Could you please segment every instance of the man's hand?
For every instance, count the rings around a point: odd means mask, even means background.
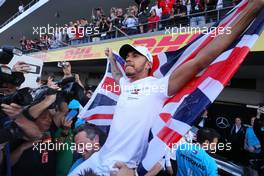
[[[49,76],[47,82],[48,87],[51,88],[55,90],[59,90],[60,88],[57,84],[57,83],[53,81],[53,78]]]
[[[113,168],[117,168],[118,170],[119,171],[115,171],[111,172],[111,176],[133,176],[135,175],[133,170],[129,168],[128,168],[126,164],[122,162],[116,162],[114,166],[113,167]]]
[[[64,118],[63,117],[61,121],[63,122],[61,122],[62,128],[66,129],[70,129],[71,128],[72,120],[68,121]]]
[[[75,78],[76,82],[80,82],[80,78],[79,74],[75,74]]]
[[[105,49],[105,56],[106,54],[107,58],[111,59],[115,59],[114,58],[112,49],[108,48]]]
[[[27,73],[31,70],[28,64],[24,62],[18,61],[20,62],[18,62],[13,66],[12,71],[15,72],[20,72]]]
[[[83,88],[84,88],[84,86],[81,81],[80,78],[79,74],[75,74],[75,79],[78,84]]]
[[[258,113],[260,113],[264,114],[264,105],[263,107],[259,107],[257,110]]]
[[[117,66],[115,58],[111,49],[110,48],[106,48],[105,53],[105,54],[109,60],[111,64],[111,69],[113,77],[116,83],[119,84],[119,81],[122,76],[123,76],[121,72]]]
[[[9,104],[11,105],[5,104],[1,104],[1,107],[4,113],[10,117],[10,118],[15,119],[19,117],[20,114],[21,116],[23,109],[23,107],[17,104],[13,103]]]
[[[264,0],[249,0],[249,3],[252,3],[261,7],[263,7],[264,5]]]

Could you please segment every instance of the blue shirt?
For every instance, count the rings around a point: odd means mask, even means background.
[[[84,160],[85,159],[81,158],[75,161],[75,162],[70,169],[68,174],[69,174],[83,162]]]
[[[260,143],[254,132],[254,131],[252,127],[248,127],[250,128],[247,128],[246,133],[246,143],[249,147],[253,147],[257,145],[260,145]],[[256,153],[259,153],[261,150],[261,148],[260,148],[256,150]]]
[[[178,167],[177,176],[187,176],[185,175],[192,176],[216,176],[218,175],[216,162],[212,157],[208,155],[204,149],[195,144],[190,144],[186,143],[188,144],[183,144],[179,146],[176,152],[176,159]]]

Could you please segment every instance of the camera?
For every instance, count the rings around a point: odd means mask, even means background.
[[[64,61],[60,61],[60,63],[59,61],[57,66],[60,68],[65,68],[69,66],[69,62]]]
[[[14,55],[14,54],[20,56],[23,54],[21,50],[17,48],[12,46],[6,46],[8,45],[4,46],[0,49],[0,64],[8,64],[12,59]]]
[[[14,94],[13,92],[13,94],[0,97],[0,104],[9,104],[14,103],[22,106],[26,106],[31,104],[33,100],[32,93],[31,95],[32,89],[30,88],[26,88],[28,87],[17,90]],[[6,116],[0,109],[0,118]]]
[[[4,83],[9,83],[18,87],[19,86],[25,81],[25,77],[24,77],[23,73],[19,72],[12,72],[10,68],[6,66],[2,65],[1,67],[0,65],[0,88],[2,88]]]
[[[62,89],[58,91],[50,88],[46,85],[43,86],[36,89],[34,89],[32,94],[33,96],[33,104],[37,104],[38,103],[44,99],[46,95],[51,95],[56,93],[57,95],[57,97],[55,103],[54,103],[48,108],[54,108],[54,107],[62,102],[67,102],[68,104],[71,100],[75,99],[81,102],[87,103],[86,102],[85,97],[86,97],[84,93],[84,89],[76,82],[74,77],[68,77],[70,78],[66,78],[60,81],[57,81],[57,85]]]

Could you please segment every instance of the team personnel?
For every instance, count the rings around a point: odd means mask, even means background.
[[[193,176],[217,176],[217,166],[215,161],[211,156],[207,154],[207,152],[214,151],[216,150],[216,146],[219,138],[219,134],[214,130],[209,128],[203,128],[198,130],[197,135],[197,143],[186,143],[179,146],[176,152],[176,159],[178,168],[177,171],[177,176],[186,176],[184,175]]]

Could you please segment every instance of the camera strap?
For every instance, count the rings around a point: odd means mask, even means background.
[[[37,119],[33,118],[33,117],[29,112],[29,108],[27,108],[23,110],[23,114],[27,119],[31,121],[35,121]]]

